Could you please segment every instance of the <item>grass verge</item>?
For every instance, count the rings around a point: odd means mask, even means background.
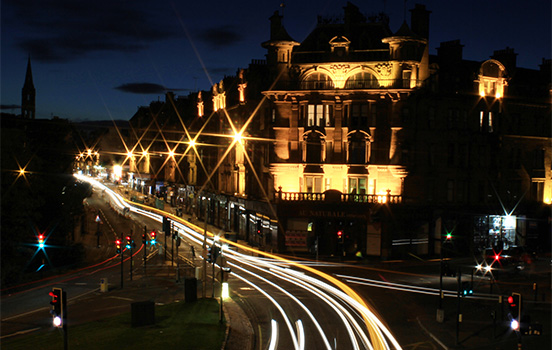
[[[127,313],[116,316],[71,327],[69,322],[68,337],[68,349],[147,349],[155,350],[180,349],[211,350],[220,349],[225,336],[226,325],[219,323],[219,305],[215,299],[200,299],[193,303],[176,303],[155,307],[155,325],[132,328],[131,323],[131,313]],[[53,328],[49,330],[19,338],[3,340],[1,345],[2,349],[21,349],[28,350],[49,349],[56,350],[63,349],[63,334],[60,330]]]

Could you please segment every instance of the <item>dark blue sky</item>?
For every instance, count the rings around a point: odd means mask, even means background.
[[[36,90],[36,118],[49,118],[53,115],[74,120],[130,119],[139,107],[159,98],[163,100],[164,88],[183,96],[198,89],[208,89],[226,75],[234,75],[238,68],[246,68],[252,59],[264,59],[265,50],[259,45],[269,38],[269,18],[283,1],[269,0],[213,1],[149,0],[81,0],[2,0],[1,23],[1,111],[18,114],[28,55],[31,55],[34,83]],[[420,0],[407,2],[407,9],[413,8],[416,3],[425,4],[430,12],[430,54],[435,54],[440,42],[459,39],[464,46],[464,58],[479,61],[487,59],[497,50],[508,47],[516,49],[518,66],[537,70],[542,58],[551,58],[551,2],[546,0],[505,1],[493,0]],[[342,15],[346,0],[298,0],[285,2],[284,25],[295,40],[302,41],[315,26],[317,15]],[[404,19],[404,0],[399,0],[352,1],[366,15],[384,11],[390,15],[390,29],[397,32]]]

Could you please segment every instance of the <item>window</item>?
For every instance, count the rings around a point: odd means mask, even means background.
[[[531,185],[532,199],[541,202],[543,201],[544,193],[544,181],[540,180],[533,180]]]
[[[320,89],[334,89],[334,84],[330,77],[326,74],[317,72],[310,75],[304,79],[301,83],[301,89],[315,90]]]
[[[355,132],[349,136],[348,143],[348,162],[351,164],[366,164],[369,154],[367,149],[369,146],[369,141],[366,135],[360,132]]]
[[[367,127],[368,125],[368,121],[370,109],[370,105],[367,103],[360,103],[356,104],[352,104],[349,109],[349,122],[348,126],[353,129]]]
[[[411,71],[407,70],[406,70],[402,72],[402,87],[405,88],[410,88],[411,86]]]
[[[320,164],[323,160],[323,140],[318,132],[310,132],[305,136],[304,141],[304,161],[307,163]]]
[[[323,176],[318,176],[306,175],[305,178],[305,192],[310,193],[321,193],[322,191]]]
[[[315,126],[322,127],[330,126],[331,122],[333,118],[333,106],[327,105],[320,105],[322,104],[314,105],[311,104],[307,106],[307,127],[311,127]]]
[[[500,98],[504,96],[504,88],[507,84],[506,77],[506,71],[504,66],[499,62],[495,60],[490,60],[482,63],[480,70],[478,80],[475,81],[479,83],[479,94],[483,97],[488,96],[492,96],[496,98]]]
[[[370,73],[366,72],[361,72],[354,75],[347,80],[345,84],[345,89],[359,89],[378,88],[379,84],[376,77]]]
[[[480,131],[483,132],[493,133],[493,116],[492,112],[485,113],[484,111],[480,111],[479,120]]]
[[[348,187],[349,193],[354,194],[366,194],[367,177],[350,177],[349,180],[349,185]]]

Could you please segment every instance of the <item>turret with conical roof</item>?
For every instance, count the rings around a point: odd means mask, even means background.
[[[269,18],[271,22],[270,40],[262,43],[262,46],[268,50],[267,56],[267,63],[271,69],[275,68],[277,73],[278,73],[289,65],[291,61],[291,55],[294,46],[298,46],[300,43],[292,39],[286,30],[282,23],[282,17],[276,10],[275,13]]]
[[[31,119],[35,119],[35,103],[36,91],[33,83],[31,65],[30,57],[29,55],[24,85],[22,89],[21,115],[24,118]]]

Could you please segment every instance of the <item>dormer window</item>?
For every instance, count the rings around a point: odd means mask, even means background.
[[[502,98],[504,95],[504,88],[507,84],[506,70],[504,66],[499,61],[495,60],[488,60],[482,64],[480,69],[479,76],[477,81],[479,85],[479,93],[481,97],[490,96],[497,98]]]
[[[331,53],[335,53],[339,56],[344,56],[342,55],[348,54],[349,50],[350,42],[346,37],[340,36],[334,36],[329,42],[331,49]]]

